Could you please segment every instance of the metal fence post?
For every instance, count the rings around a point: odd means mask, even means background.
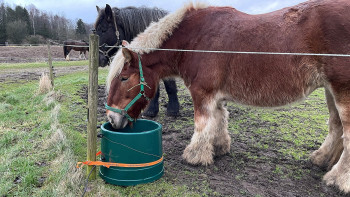
[[[99,42],[98,35],[90,34],[89,51],[89,75],[88,98],[88,122],[87,153],[87,160],[92,161],[96,161],[97,141],[97,113],[98,91],[98,69],[99,47]],[[96,167],[92,172],[90,178],[91,180],[96,179]],[[93,167],[94,166],[87,166],[87,176],[88,176]]]

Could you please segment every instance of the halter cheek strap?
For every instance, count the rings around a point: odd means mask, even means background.
[[[138,55],[139,63],[140,81],[140,83],[135,86],[134,86],[127,91],[129,91],[135,87],[139,85],[140,85],[140,91],[136,97],[123,109],[119,109],[108,106],[106,102],[105,107],[105,108],[116,113],[118,113],[128,118],[129,121],[134,121],[135,119],[130,116],[127,112],[135,102],[141,98],[141,97],[145,97],[147,101],[151,99],[145,95],[144,86],[146,86],[151,89],[147,84],[145,81],[143,74],[142,66],[141,62],[140,55]]]
[[[116,21],[115,17],[116,19],[116,15],[112,9],[113,16],[113,20],[116,31],[115,33],[117,38],[117,44],[120,39],[120,36],[119,38],[120,34],[117,27]]]

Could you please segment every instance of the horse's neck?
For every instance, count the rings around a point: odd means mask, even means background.
[[[124,21],[119,24],[123,27],[123,31],[125,38],[123,38],[129,42],[131,42],[133,38],[137,36],[138,34],[142,32],[149,26],[151,22],[156,22],[166,14],[155,14],[156,11],[152,12],[149,10],[142,13],[144,14],[136,13],[140,11],[134,9],[135,15],[134,17],[133,15],[133,19],[130,17],[125,17],[125,18],[120,15],[118,16],[121,17],[122,21]],[[138,22],[135,22],[134,18],[138,16],[136,15],[139,15]],[[134,25],[129,25],[132,24]]]
[[[153,62],[151,63],[151,67],[152,73],[157,74],[159,79],[162,79],[170,77],[175,77],[180,76],[180,71],[178,67],[177,60],[177,55],[173,53],[175,52],[163,51],[154,51],[146,55],[149,62]]]

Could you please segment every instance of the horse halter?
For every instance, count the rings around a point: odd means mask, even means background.
[[[106,43],[102,44],[99,48],[99,52],[102,53],[108,60],[110,64],[111,58],[110,54],[109,56],[110,51],[114,49],[114,48],[119,46],[119,39],[118,37],[117,43],[112,46],[105,46],[107,45]],[[100,47],[109,47],[109,49],[105,51],[100,49],[102,48]]]
[[[142,66],[140,56],[138,53],[139,66],[140,78],[140,83],[132,87],[127,91],[129,91],[134,88],[140,85],[140,91],[136,97],[123,109],[119,109],[108,106],[106,102],[105,107],[105,108],[109,110],[127,117],[129,121],[134,121],[135,119],[130,116],[127,112],[133,104],[143,96],[146,100],[150,100],[150,98],[145,95],[144,86],[146,86],[150,89],[151,89],[147,84],[145,81],[143,74]]]

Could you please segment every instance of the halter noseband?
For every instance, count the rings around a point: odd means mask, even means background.
[[[109,110],[127,117],[129,121],[134,121],[135,119],[130,116],[127,112],[130,107],[138,100],[142,97],[142,96],[146,98],[146,100],[150,100],[150,98],[145,95],[144,86],[146,86],[151,89],[147,84],[145,81],[143,74],[142,66],[141,62],[140,55],[138,55],[139,63],[140,81],[140,83],[134,86],[127,91],[129,91],[135,87],[139,85],[140,85],[140,91],[136,97],[123,109],[119,109],[108,106],[106,102],[105,107],[105,108]]]

